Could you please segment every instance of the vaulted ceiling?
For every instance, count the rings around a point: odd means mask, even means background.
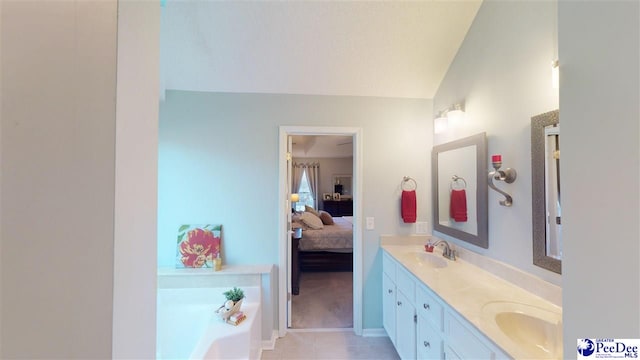
[[[436,91],[467,32],[481,4],[481,0],[379,1],[202,1],[168,0],[162,8],[161,31],[161,82],[164,89],[222,92],[301,94],[413,98],[433,98]]]

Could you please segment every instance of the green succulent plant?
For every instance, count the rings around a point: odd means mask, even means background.
[[[235,287],[234,288],[223,293],[228,301],[229,300],[236,302],[244,298],[244,293],[242,289]]]

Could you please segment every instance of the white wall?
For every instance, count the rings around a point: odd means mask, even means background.
[[[0,264],[2,291],[1,358],[111,358],[113,261],[114,179],[117,1],[72,1],[60,2],[38,1],[2,1],[2,46],[1,175],[1,254]]]
[[[156,331],[156,293],[157,195],[159,52],[160,3],[156,1],[120,1],[118,5],[117,111],[116,115],[115,190],[113,324],[113,357],[117,359],[147,359],[155,357]]]
[[[530,127],[530,117],[558,108],[558,90],[551,87],[551,62],[557,54],[556,25],[556,3],[551,1],[527,2],[484,1],[464,41],[448,71],[434,99],[434,113],[458,102],[465,102],[467,123],[462,126],[434,136],[434,142],[438,144],[482,132],[487,132],[489,157],[496,152],[502,154],[504,167],[515,168],[519,174],[515,183],[498,185],[513,196],[514,202],[512,207],[499,206],[501,195],[489,188],[489,246],[487,250],[456,240],[452,240],[458,245],[512,265],[555,284],[560,284],[561,276],[532,265],[532,230],[531,211],[532,205]]]
[[[399,210],[400,184],[404,175],[413,176],[418,183],[418,218],[425,221],[430,219],[430,159],[428,155],[432,140],[430,116],[432,109],[430,100],[325,96],[208,93],[169,91],[160,111],[158,250],[159,266],[174,266],[177,226],[182,223],[216,222],[224,224],[223,249],[225,261],[232,264],[278,264],[279,241],[278,236],[278,131],[280,125],[359,127],[363,128],[363,215],[376,217],[376,231],[364,231],[363,241],[364,295],[364,328],[381,328],[381,261],[379,251],[379,234],[409,234],[414,232],[414,225],[402,223]]]
[[[564,359],[576,358],[576,338],[640,338],[640,268],[639,263],[640,249],[639,210],[640,136],[638,100],[640,96],[640,4],[636,1],[581,2],[560,1],[559,6],[559,49],[561,65],[560,93],[561,97],[560,115],[562,126],[563,235],[564,239],[563,279]]]

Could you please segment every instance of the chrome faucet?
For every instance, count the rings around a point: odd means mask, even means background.
[[[444,246],[443,253],[443,257],[444,257],[450,260],[455,261],[456,259],[456,254],[455,250],[451,249],[449,243],[444,240],[438,239],[433,245],[433,246],[437,246],[441,244],[445,245]]]

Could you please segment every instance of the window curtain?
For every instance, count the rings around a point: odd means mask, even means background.
[[[300,185],[303,174],[306,170],[307,178],[312,198],[314,203],[313,205],[315,209],[318,209],[318,189],[319,173],[320,163],[295,163],[295,161],[292,165],[293,174],[292,179],[292,186],[291,188],[293,193],[299,193]]]
[[[307,164],[307,178],[309,182],[309,186],[314,200],[314,208],[318,210],[318,188],[319,170],[320,166],[319,163]]]
[[[305,168],[305,164],[301,163],[295,163],[295,161],[292,165],[292,171],[293,169],[292,177],[292,181],[291,192],[294,193],[298,193],[301,181]]]

